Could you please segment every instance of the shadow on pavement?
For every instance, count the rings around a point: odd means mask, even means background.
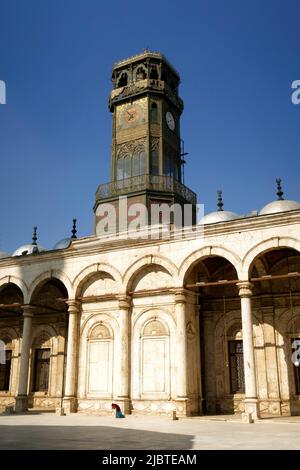
[[[15,426],[9,425],[0,425],[0,449],[13,450],[44,450],[48,449],[67,450],[95,450],[99,449],[112,450],[122,450],[126,449],[137,450],[141,449],[166,450],[181,450],[192,448],[193,435],[189,435],[162,433],[150,431],[126,429],[104,426],[34,426],[30,425],[26,426],[22,425]]]

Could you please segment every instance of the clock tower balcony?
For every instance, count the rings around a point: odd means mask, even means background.
[[[114,200],[120,196],[132,196],[135,194],[144,193],[144,194],[148,192],[152,194],[162,195],[163,194],[175,197],[177,199],[179,198],[183,203],[196,205],[196,194],[187,187],[171,176],[144,174],[114,181],[104,184],[100,184],[96,192],[96,197],[94,211],[98,205],[104,202],[109,202],[109,200]]]

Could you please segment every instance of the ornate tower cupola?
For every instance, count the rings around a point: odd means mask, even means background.
[[[179,75],[161,53],[146,51],[140,54],[119,62],[114,65],[112,72],[113,89],[109,99],[109,108],[112,114],[111,183],[100,185],[97,191],[94,211],[103,202],[117,202],[119,196],[126,195],[128,199],[128,206],[133,203],[144,203],[149,210],[153,203],[163,203],[172,204],[176,202],[182,204],[189,203],[196,204],[196,195],[182,184],[182,158],[180,132],[180,117],[183,110],[183,102],[177,93],[180,81]]]

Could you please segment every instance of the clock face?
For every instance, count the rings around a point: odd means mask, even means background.
[[[166,113],[166,121],[167,125],[171,131],[174,131],[175,129],[175,120],[171,112],[169,111],[167,112]]]
[[[124,110],[122,116],[122,121],[125,125],[129,126],[135,124],[141,119],[142,115],[140,107],[135,105],[128,105]]]

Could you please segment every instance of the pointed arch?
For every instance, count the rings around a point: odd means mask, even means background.
[[[80,291],[85,283],[94,275],[98,273],[103,272],[108,274],[114,279],[118,286],[122,286],[122,277],[120,273],[116,268],[111,265],[104,263],[96,263],[86,267],[79,272],[73,281],[73,291],[76,299],[79,295]]]
[[[241,269],[242,263],[241,259],[237,254],[230,250],[221,246],[215,245],[217,246],[207,246],[193,252],[184,260],[179,268],[179,279],[180,285],[184,285],[186,277],[191,271],[196,264],[203,259],[213,256],[218,256],[224,258],[233,265],[237,273],[238,279],[243,279],[239,276],[241,276]]]
[[[133,281],[138,274],[139,274],[141,270],[147,267],[156,265],[161,267],[165,269],[170,276],[174,279],[174,286],[176,282],[178,277],[178,270],[176,265],[171,261],[167,258],[161,256],[153,255],[146,255],[138,260],[128,267],[124,274],[123,279],[123,285],[126,292],[130,291]]]
[[[248,279],[252,265],[255,260],[258,256],[275,249],[284,248],[289,248],[294,249],[300,253],[300,240],[290,237],[272,237],[257,244],[252,247],[246,254],[243,259],[242,264],[242,279]]]
[[[13,284],[17,286],[21,291],[23,295],[24,304],[25,303],[27,303],[28,297],[28,287],[26,283],[20,278],[16,276],[7,275],[7,276],[2,277],[0,280],[0,292],[3,287],[9,284]]]
[[[36,289],[42,285],[49,280],[55,279],[59,280],[63,284],[67,291],[68,295],[69,298],[73,298],[73,295],[72,284],[68,276],[63,272],[59,270],[50,270],[43,273],[36,277],[29,287],[28,296],[29,304]]]

